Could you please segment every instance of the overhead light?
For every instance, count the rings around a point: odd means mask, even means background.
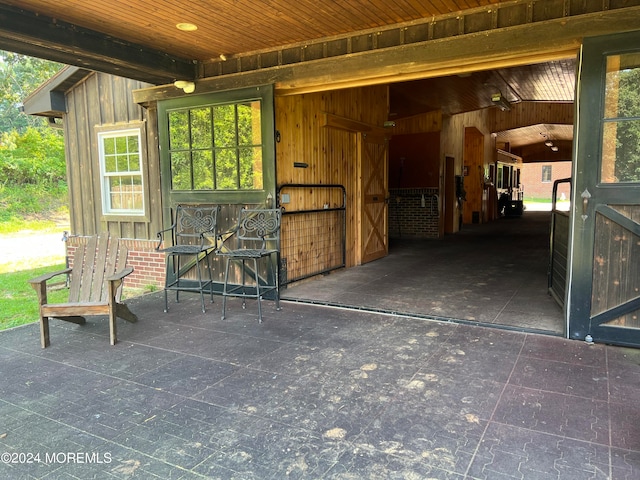
[[[559,151],[559,147],[555,146],[551,146],[551,150],[554,152],[555,152]]]
[[[511,109],[511,105],[509,101],[503,97],[501,93],[494,93],[496,94],[492,94],[491,99],[492,103],[496,106],[502,111],[508,111]]]
[[[174,86],[177,88],[182,89],[186,94],[193,93],[195,90],[195,83],[191,81],[190,81],[179,80],[174,82]]]
[[[183,22],[176,24],[176,28],[182,31],[190,32],[195,31],[198,29],[197,25],[190,23],[186,22]]]
[[[553,147],[553,142],[549,140],[545,141],[545,146],[549,147]]]

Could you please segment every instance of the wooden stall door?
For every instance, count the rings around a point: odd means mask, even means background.
[[[466,199],[463,209],[463,223],[467,224],[474,223],[481,223],[483,218],[483,204],[484,172],[483,168],[484,162],[484,136],[476,127],[466,127],[464,135],[464,166],[468,172],[465,173],[464,184],[466,195]]]
[[[568,299],[569,337],[582,339],[590,335],[594,341],[640,347],[640,100],[640,32],[632,33],[585,39],[579,88],[579,123],[572,224],[573,247],[570,264],[571,269]]]
[[[359,142],[360,148],[359,157],[361,176],[361,263],[366,263],[386,256],[388,252],[387,190],[388,186],[388,139],[383,136],[361,133]]]

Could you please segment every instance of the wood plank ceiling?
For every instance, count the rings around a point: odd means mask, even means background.
[[[273,48],[323,38],[461,11],[467,9],[498,4],[498,0],[365,0],[331,1],[303,0],[270,0],[257,2],[245,0],[192,0],[185,2],[166,0],[2,0],[0,4],[8,5],[46,16],[185,59],[205,61],[224,55],[230,55]],[[196,31],[184,32],[175,28],[178,23],[190,23],[198,27]]]
[[[497,7],[514,3],[495,0],[359,0],[337,1],[297,0],[270,0],[258,2],[247,0],[192,0],[185,2],[162,0],[0,0],[0,48],[19,50],[21,46],[29,44],[30,51],[19,52],[43,57],[48,53],[46,41],[58,41],[58,56],[44,57],[56,60],[86,55],[82,45],[89,44],[101,52],[77,62],[78,66],[115,73],[109,65],[110,55],[118,59],[115,69],[127,77],[136,73],[136,62],[142,63],[151,83],[169,83],[166,71],[174,71],[177,79],[193,73],[198,62],[209,62],[249,53],[273,50],[286,46],[333,38],[359,31],[373,31],[401,23],[423,22],[427,19],[474,9],[486,13]],[[510,102],[532,101],[573,102],[575,81],[575,58],[538,64],[470,73],[458,76],[411,81],[391,85],[391,119],[441,108],[446,115],[491,107],[491,95],[498,92]],[[501,139],[514,145],[539,139],[525,131],[500,133]],[[177,24],[193,24],[198,28],[193,31],[179,30]],[[124,61],[117,54],[123,44],[128,50]],[[573,136],[564,128],[563,136]],[[556,1],[548,6],[563,5]]]

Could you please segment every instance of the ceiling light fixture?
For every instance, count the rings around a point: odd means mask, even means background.
[[[193,93],[195,90],[195,83],[191,81],[190,81],[179,80],[174,82],[174,86],[177,88],[182,89],[186,94]]]
[[[197,25],[190,23],[186,22],[183,22],[176,24],[176,28],[182,31],[189,32],[195,31],[198,29]]]
[[[553,152],[557,152],[559,151],[559,147],[554,145],[553,141],[551,140],[551,136],[547,131],[546,133],[540,132],[540,136],[541,134],[545,139],[544,145],[550,148]]]
[[[503,97],[501,93],[500,92],[498,93],[492,94],[491,99],[492,103],[496,106],[502,111],[508,111],[511,109],[511,105],[509,101]]]

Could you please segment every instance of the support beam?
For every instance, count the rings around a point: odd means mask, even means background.
[[[47,17],[4,5],[0,5],[0,49],[68,64],[155,84],[171,83],[176,79],[194,79],[196,67],[192,61],[171,56],[165,53],[127,42],[90,30]]]

